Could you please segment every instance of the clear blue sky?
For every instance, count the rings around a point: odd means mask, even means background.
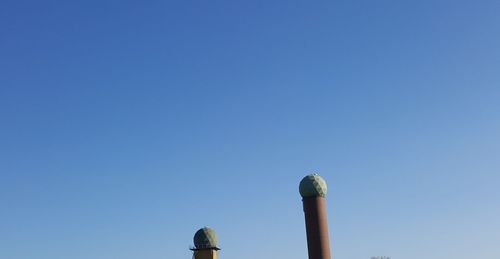
[[[0,259],[152,259],[189,258],[193,233],[207,224],[218,232],[222,259],[307,258],[304,223],[298,187],[299,179],[311,172],[319,172],[329,184],[328,213],[334,259],[367,259],[375,255],[387,255],[395,259],[500,258],[500,1],[423,0],[419,1],[269,1],[3,1],[0,10]]]

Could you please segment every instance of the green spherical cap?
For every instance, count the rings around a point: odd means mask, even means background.
[[[301,181],[299,186],[299,190],[300,194],[303,198],[314,197],[325,197],[327,192],[327,185],[325,181],[322,177],[317,174],[312,174],[305,176]]]
[[[199,229],[195,234],[193,239],[195,247],[198,249],[213,248],[217,248],[217,238],[214,230],[210,228],[206,227]]]

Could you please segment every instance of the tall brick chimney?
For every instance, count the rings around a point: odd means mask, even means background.
[[[325,198],[327,191],[327,185],[323,178],[316,174],[312,174],[304,177],[301,181],[299,186],[299,190],[302,197],[304,214],[305,214],[305,220],[307,240],[308,252],[309,259],[331,259],[330,251],[328,230]]]

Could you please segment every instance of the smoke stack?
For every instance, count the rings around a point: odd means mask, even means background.
[[[304,177],[300,183],[299,190],[302,197],[304,214],[305,214],[305,220],[307,240],[308,252],[309,259],[331,259],[330,252],[328,231],[326,211],[325,200],[327,189],[327,185],[323,178],[316,174],[312,174]]]
[[[198,230],[195,234],[193,239],[194,243],[194,247],[190,248],[193,252],[193,259],[217,259],[217,251],[220,250],[217,246],[217,238],[214,230],[207,227],[205,227]]]

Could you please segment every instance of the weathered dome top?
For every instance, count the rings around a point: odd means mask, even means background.
[[[305,176],[301,181],[299,186],[299,190],[300,194],[303,198],[312,197],[325,197],[327,192],[327,185],[325,181],[322,177],[317,174],[312,174]]]
[[[206,227],[199,229],[195,234],[193,239],[196,250],[197,249],[208,249],[213,248],[218,249],[217,246],[217,238],[214,230],[208,227]]]

